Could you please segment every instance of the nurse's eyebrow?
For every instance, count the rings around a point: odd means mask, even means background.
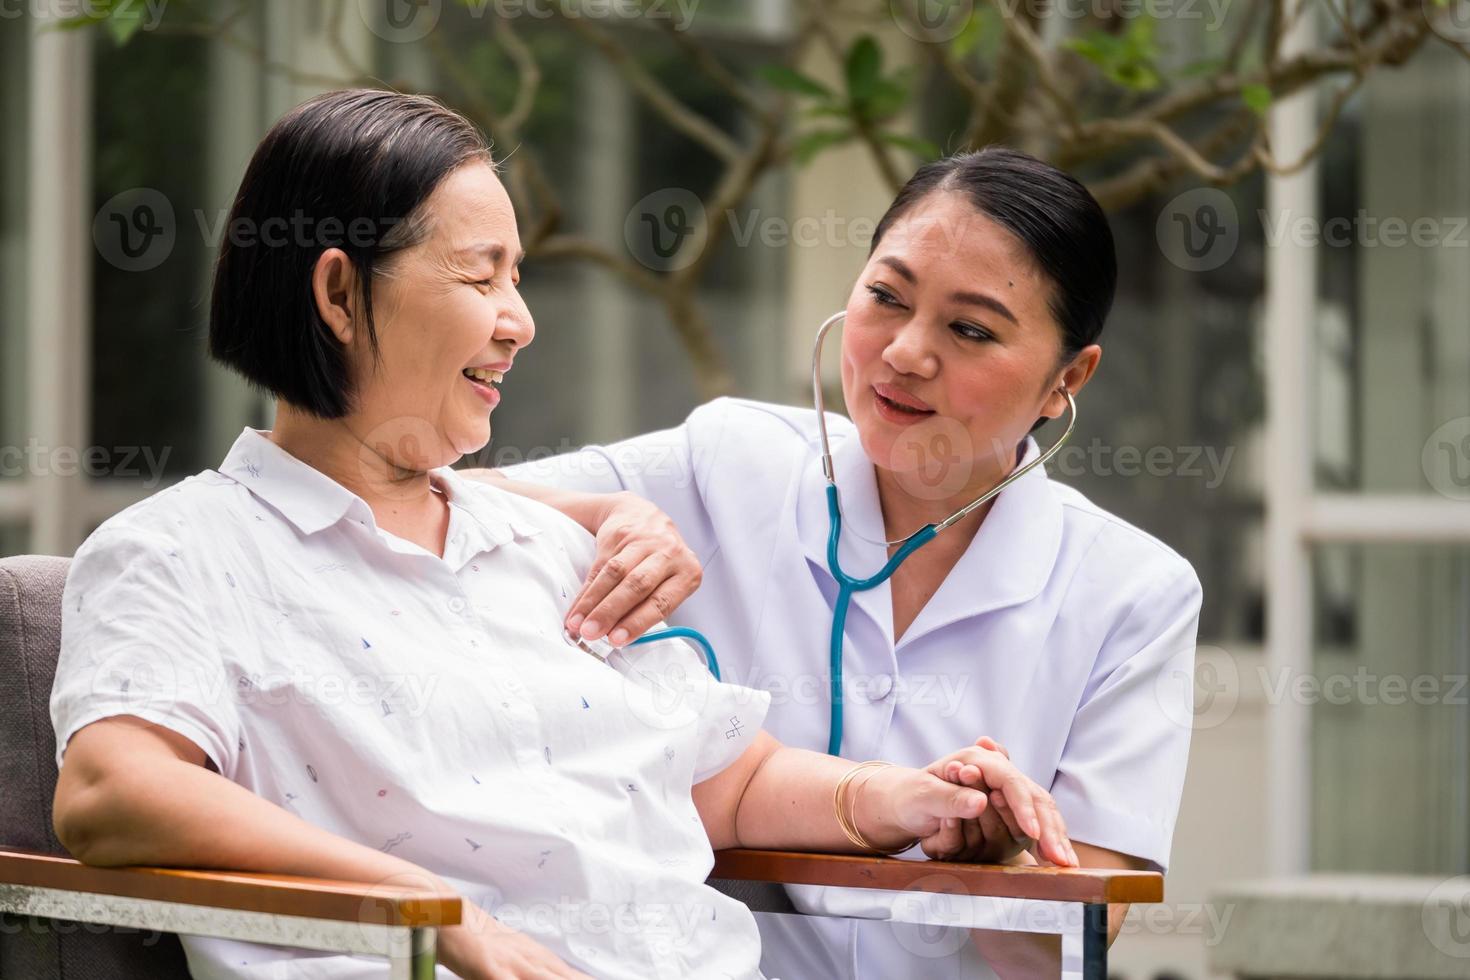
[[[957,302],[986,308],[1019,326],[1019,322],[1015,315],[998,299],[984,294],[967,291],[959,291],[952,294],[951,299]],[[878,263],[889,267],[902,278],[911,284],[917,284],[917,277],[911,268],[897,257],[884,256],[877,259]]]

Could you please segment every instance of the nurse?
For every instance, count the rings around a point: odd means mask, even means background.
[[[1083,866],[1165,870],[1189,753],[1192,662],[1202,589],[1189,563],[1160,541],[1097,506],[1038,467],[912,554],[885,585],[855,595],[845,630],[841,756],[920,766],[983,733],[1003,745],[1023,772],[1050,790]],[[826,416],[844,517],[839,557],[849,575],[872,575],[914,529],[941,521],[1042,452],[1031,431],[1068,411],[1069,393],[1086,412],[1084,390],[1100,363],[1099,335],[1115,294],[1116,258],[1107,219],[1092,196],[1071,176],[1015,150],[990,148],[926,164],[905,185],[875,229],[870,254],[847,299],[841,346],[841,384],[849,417]],[[783,743],[825,752],[829,740],[828,635],[838,589],[826,557],[829,525],[815,411],[727,398],[700,406],[678,427],[482,476],[553,505],[603,535],[608,492],[632,491],[666,512],[703,567],[702,586],[667,618],[708,635],[726,680],[771,692],[768,727]],[[762,915],[763,969],[772,978],[926,978],[1057,974],[1058,942],[1035,934],[916,927],[887,921],[881,900],[859,890],[792,888],[797,906],[844,912],[857,918]],[[669,564],[654,556],[642,567],[622,557],[594,576],[567,622],[589,639],[667,611]],[[1110,934],[1116,935],[1124,909],[1115,908]]]

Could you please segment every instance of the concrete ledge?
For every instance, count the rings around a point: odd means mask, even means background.
[[[1442,978],[1470,978],[1470,875],[1447,878],[1375,875],[1322,874],[1309,876],[1219,885],[1211,897],[1211,904],[1232,909],[1228,928],[1208,954],[1212,971],[1250,978],[1377,978],[1404,980],[1438,980]]]

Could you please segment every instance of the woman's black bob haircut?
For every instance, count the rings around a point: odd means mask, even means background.
[[[391,269],[393,255],[422,241],[429,232],[421,206],[447,175],[475,159],[492,164],[488,142],[473,124],[432,98],[359,88],[327,93],[295,107],[272,127],[254,152],[230,212],[215,271],[210,308],[209,349],[213,357],[284,401],[324,419],[340,418],[350,410],[353,395],[344,348],[319,315],[311,287],[312,272],[323,251],[339,247],[355,266],[369,349],[378,352],[370,297],[373,280]]]
[[[1089,191],[1071,175],[1020,151],[993,145],[978,151],[957,154],[922,166],[904,185],[874,230],[870,255],[892,224],[932,192],[962,193],[974,208],[1007,229],[1023,244],[1051,286],[1050,309],[1061,330],[1063,362],[1097,340],[1114,300],[1117,272],[1114,241],[1105,213]]]

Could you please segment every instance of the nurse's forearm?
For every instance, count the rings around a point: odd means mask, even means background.
[[[510,479],[498,470],[479,468],[460,471],[460,476],[492,484],[515,494],[547,505],[567,516],[591,533],[596,534],[616,501],[616,494],[573,491]]]

